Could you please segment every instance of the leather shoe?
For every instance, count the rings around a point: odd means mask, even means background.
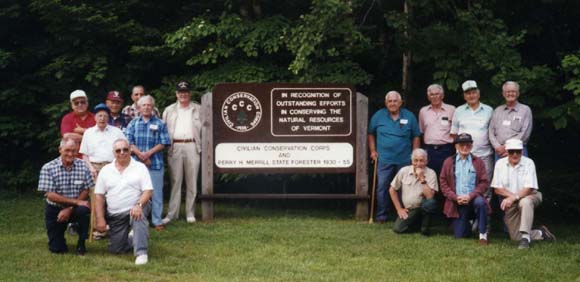
[[[153,228],[157,231],[161,231],[166,229],[165,228],[164,225],[158,225]]]

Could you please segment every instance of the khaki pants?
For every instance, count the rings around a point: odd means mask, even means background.
[[[517,241],[521,240],[521,234],[525,233],[529,234],[532,240],[542,240],[541,232],[531,229],[533,224],[535,207],[539,206],[542,201],[542,195],[540,192],[536,192],[521,199],[510,208],[505,211],[504,219],[511,239]]]
[[[195,200],[197,192],[197,177],[199,170],[200,156],[197,152],[195,143],[191,142],[192,143],[173,143],[168,159],[168,164],[170,172],[171,188],[171,192],[167,215],[166,217],[173,220],[178,218],[179,214],[181,199],[181,190],[183,179],[185,179],[186,189],[185,213],[186,217],[195,217]]]

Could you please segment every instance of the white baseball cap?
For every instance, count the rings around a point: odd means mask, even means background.
[[[473,80],[467,80],[462,84],[462,88],[464,92],[465,92],[472,89],[476,89],[478,88],[477,83]]]
[[[505,142],[505,146],[506,150],[523,150],[523,143],[522,141],[518,139],[512,138],[513,139],[509,139]]]
[[[87,98],[87,97],[86,93],[82,90],[76,90],[72,92],[71,91],[70,97],[70,101],[72,101],[77,98],[82,97]]]

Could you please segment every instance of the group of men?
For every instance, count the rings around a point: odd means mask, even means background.
[[[142,265],[148,263],[148,214],[151,213],[151,222],[155,230],[162,231],[165,225],[179,217],[182,185],[185,178],[186,190],[185,212],[187,223],[195,222],[195,203],[201,146],[200,132],[201,125],[199,104],[192,101],[190,85],[186,82],[179,82],[176,88],[176,102],[166,108],[161,117],[155,105],[154,97],[145,94],[144,86],[133,86],[131,97],[134,103],[122,109],[124,100],[118,91],[111,91],[107,94],[105,103],[99,103],[89,113],[88,98],[84,90],[75,90],[69,95],[72,111],[63,117],[60,129],[62,137],[59,147],[60,156],[43,166],[40,173],[38,190],[44,192],[46,197],[45,222],[51,252],[64,253],[68,251],[64,234],[69,223],[76,223],[78,235],[77,254],[83,256],[86,252],[85,242],[89,237],[89,227],[92,223],[90,215],[94,216],[95,235],[109,234],[109,252],[122,253],[134,250],[135,264]],[[163,203],[163,181],[164,173],[163,150],[167,147],[171,184],[171,193],[167,216],[162,219]],[[88,200],[93,191],[95,196]]]
[[[527,155],[527,145],[532,129],[532,114],[529,107],[518,102],[520,91],[518,82],[508,81],[503,84],[501,91],[506,103],[494,109],[480,102],[480,91],[475,81],[467,80],[461,85],[466,103],[456,108],[443,102],[444,92],[442,85],[432,84],[427,89],[427,98],[431,103],[420,110],[418,119],[407,109],[402,108],[402,96],[394,90],[385,95],[385,106],[372,116],[368,130],[368,140],[371,158],[375,161],[378,180],[376,188],[377,210],[374,216],[377,223],[384,223],[393,207],[397,215],[393,229],[397,234],[419,229],[422,235],[429,235],[432,215],[438,212],[437,198],[444,198],[443,213],[450,220],[455,238],[469,237],[473,231],[479,233],[479,245],[488,245],[489,239],[492,189],[498,197],[500,209],[504,212],[504,222],[511,239],[519,242],[518,249],[528,249],[533,240],[554,241],[555,237],[544,224],[533,230],[534,210],[542,201],[542,195],[539,191],[534,163]],[[436,197],[440,189],[442,196]]]

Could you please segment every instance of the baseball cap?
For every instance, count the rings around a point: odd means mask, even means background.
[[[190,91],[190,87],[189,83],[185,82],[186,81],[182,81],[177,84],[176,89],[178,91]]]
[[[471,135],[467,133],[463,133],[461,134],[460,134],[455,137],[454,144],[463,143],[473,143],[473,140]]]
[[[466,92],[472,89],[478,89],[477,83],[473,80],[467,80],[462,84],[462,88],[464,92]]]
[[[120,93],[121,92],[115,91],[109,91],[107,95],[106,101],[107,100],[123,102],[124,101]]]
[[[522,141],[518,139],[512,138],[513,139],[508,139],[505,144],[506,151],[507,150],[523,150],[523,143]]]
[[[87,98],[87,97],[86,93],[82,90],[76,90],[72,92],[71,91],[70,97],[70,101],[72,101],[77,98],[82,97]]]
[[[95,114],[99,112],[100,111],[106,111],[110,116],[110,109],[103,103],[99,103],[94,107],[92,112]]]

